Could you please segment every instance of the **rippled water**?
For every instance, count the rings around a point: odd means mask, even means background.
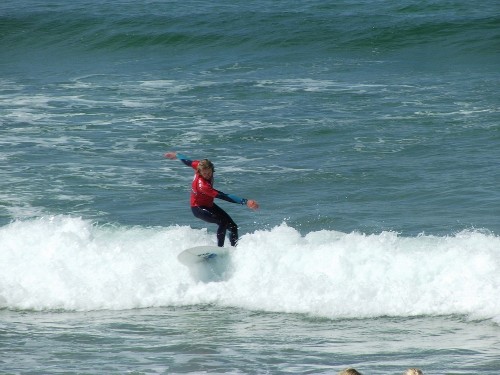
[[[252,312],[247,310],[222,309],[210,306],[105,312],[69,313],[28,313],[0,312],[3,321],[2,342],[8,341],[10,346],[3,351],[8,356],[1,360],[4,371],[15,371],[21,373],[78,373],[170,373],[333,373],[351,365],[368,374],[401,374],[407,367],[418,365],[430,374],[458,373],[463,374],[494,374],[498,369],[498,335],[494,332],[498,328],[485,321],[469,322],[457,317],[379,318],[375,320],[327,320],[297,315]],[[436,338],[441,345],[436,351]]]
[[[476,3],[460,1],[413,3],[336,2],[234,2],[228,5],[193,1],[18,1],[4,0],[0,5],[0,346],[0,372],[15,373],[331,373],[352,365],[366,374],[400,374],[409,366],[421,367],[426,374],[498,374],[499,270],[500,195],[499,100],[499,6],[495,0]],[[187,205],[192,171],[180,163],[163,159],[163,153],[174,149],[194,158],[210,158],[216,165],[216,189],[259,201],[261,208],[257,213],[225,202],[221,203],[239,225],[242,238],[221,280],[199,280],[175,258],[184,248],[214,243],[216,228],[194,219]]]

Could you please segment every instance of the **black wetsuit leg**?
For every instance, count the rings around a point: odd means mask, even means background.
[[[225,211],[215,204],[211,207],[199,206],[195,207],[191,207],[194,216],[202,220],[210,223],[214,223],[218,225],[217,236],[218,246],[223,248],[225,239],[226,231],[229,230],[229,236],[230,242],[232,246],[236,246],[238,239],[238,228],[236,224],[232,219]]]

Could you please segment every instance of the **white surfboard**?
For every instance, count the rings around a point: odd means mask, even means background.
[[[231,276],[230,263],[230,250],[231,249],[213,246],[200,246],[183,250],[178,256],[178,260],[183,264],[188,267],[191,275],[196,281],[207,282],[221,281],[226,280]]]
[[[222,257],[229,255],[229,249],[227,248],[212,246],[196,246],[198,247],[189,248],[181,252],[178,256],[178,260],[186,266],[190,266],[197,263],[210,261]]]

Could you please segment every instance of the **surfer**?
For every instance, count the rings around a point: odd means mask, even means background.
[[[164,154],[165,158],[173,160],[178,159],[186,165],[192,167],[196,172],[192,184],[190,202],[192,211],[195,217],[210,223],[214,223],[218,225],[217,236],[218,247],[223,247],[227,230],[229,230],[229,237],[231,246],[236,246],[238,239],[238,227],[231,217],[221,208],[214,203],[215,198],[221,199],[230,202],[245,205],[249,208],[255,210],[259,208],[259,204],[256,201],[239,197],[231,194],[226,194],[213,188],[213,181],[214,167],[211,161],[207,159],[199,160],[191,160],[181,153],[173,152],[168,152]]]

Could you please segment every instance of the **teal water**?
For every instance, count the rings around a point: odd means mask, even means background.
[[[141,374],[228,373],[234,374],[265,373],[335,374],[348,366],[355,366],[364,374],[401,374],[408,366],[418,364],[430,374],[472,374],[477,373],[492,374],[498,371],[498,336],[488,322],[466,322],[457,317],[437,318],[379,318],[375,320],[325,320],[293,315],[251,312],[247,310],[221,309],[205,306],[187,308],[154,309],[114,312],[64,313],[34,313],[17,315],[0,311],[1,320],[8,321],[2,334],[9,346],[2,351],[7,356],[1,361],[4,369],[17,369],[16,373],[126,373]],[[436,335],[443,342],[451,342],[436,350]]]
[[[342,333],[342,340],[355,342],[345,354],[328,337],[324,357],[313,343],[305,361],[289,360],[288,351],[296,352],[303,341],[282,349],[276,359],[251,348],[269,345],[264,335],[234,338],[244,352],[254,354],[251,365],[244,360],[211,366],[201,358],[196,366],[161,365],[162,355],[148,357],[156,367],[141,366],[126,356],[123,367],[110,366],[109,372],[170,373],[206,372],[275,373],[325,372],[356,364],[365,373],[402,373],[409,359],[405,353],[395,367],[387,365],[395,355],[369,344],[390,337],[394,324],[414,323],[423,330],[414,351],[426,373],[497,374],[499,352],[481,345],[477,350],[468,348],[481,340],[484,324],[498,336],[500,278],[500,171],[500,101],[498,91],[500,76],[500,7],[496,1],[396,2],[239,2],[215,4],[192,1],[72,1],[3,1],[0,7],[0,306],[6,322],[2,324],[2,351],[14,344],[13,328],[19,320],[34,320],[24,332],[44,336],[40,315],[51,324],[63,318],[78,342],[84,320],[116,318],[146,309],[151,326],[160,325],[165,314],[178,314],[176,324],[194,314],[190,329],[202,331],[204,316],[197,308],[202,304],[215,316],[213,327],[223,327],[234,308],[251,329],[277,330],[262,323],[270,313],[286,326],[291,319],[305,342],[323,340],[307,333],[309,317],[327,332],[331,326],[382,327],[364,341],[361,334]],[[239,225],[242,240],[224,282],[204,283],[194,279],[175,258],[183,248],[215,242],[215,228],[193,218],[188,206],[191,171],[180,163],[162,158],[163,152],[177,150],[193,158],[210,158],[215,164],[217,189],[259,201],[261,208],[257,213],[236,205],[221,203]],[[36,355],[19,350],[15,361],[2,362],[8,373],[46,373],[36,365]],[[90,340],[89,357],[105,367],[107,359]],[[69,372],[95,373],[82,357]],[[435,347],[425,339],[439,323],[448,328],[436,335]],[[110,352],[121,331],[109,331]],[[66,363],[55,359],[53,370],[63,371]],[[149,339],[154,341],[162,334],[153,330]],[[268,367],[257,367],[266,355]],[[469,363],[481,365],[474,372]]]
[[[145,225],[191,224],[190,210],[182,210],[188,173],[161,160],[162,151],[175,149],[195,158],[208,157],[233,172],[220,174],[219,188],[256,196],[263,204],[266,216],[248,230],[277,225],[285,218],[306,231],[317,229],[358,230],[372,232],[392,230],[414,235],[422,232],[448,234],[463,229],[477,228],[498,232],[498,95],[498,19],[488,6],[474,8],[460,2],[425,6],[380,4],[381,9],[347,2],[331,7],[312,2],[293,10],[284,3],[260,10],[257,4],[225,7],[186,3],[152,3],[156,12],[141,4],[126,2],[76,4],[28,2],[24,8],[8,2],[2,6],[2,159],[9,167],[3,180],[1,223],[36,213],[83,215],[108,222]],[[270,186],[263,195],[257,192],[262,185]]]

